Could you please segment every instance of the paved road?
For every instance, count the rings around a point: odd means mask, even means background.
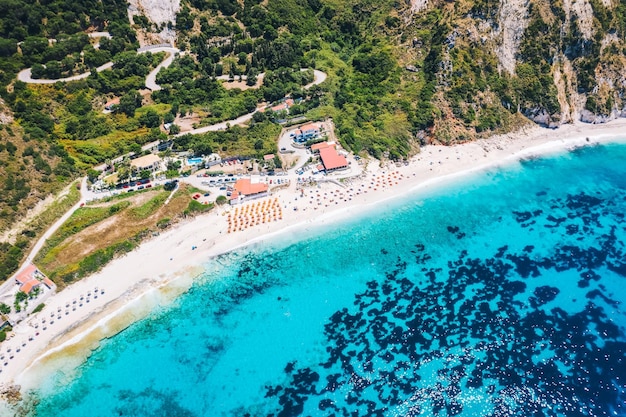
[[[0,294],[6,294],[15,284],[15,279],[33,260],[44,245],[47,239],[49,239],[63,224],[85,201],[85,197],[87,194],[87,177],[84,177],[81,182],[81,199],[51,226],[46,231],[33,247],[27,257],[25,261],[15,273],[0,286]]]
[[[169,67],[173,61],[176,55],[180,50],[176,48],[172,47],[161,47],[148,50],[153,53],[162,52],[168,53],[165,59],[153,70],[147,75],[145,83],[146,87],[152,91],[157,91],[162,89],[156,82],[156,77],[159,71],[163,68]]]
[[[18,80],[26,83],[39,84],[53,84],[57,82],[65,82],[74,81],[86,78],[91,74],[91,71],[87,72],[73,76],[64,78],[56,79],[33,79],[30,67],[19,72],[17,76]],[[109,69],[113,66],[113,62],[108,62],[96,68],[96,71],[99,72]]]
[[[176,54],[180,52],[178,48],[167,46],[157,46],[153,48],[141,48],[137,53],[153,52],[151,53],[165,52],[169,55],[153,70],[147,75],[145,83],[146,87],[154,92],[162,88],[156,82],[156,76],[161,69],[170,65],[173,61]],[[86,78],[91,74],[91,71],[69,77],[57,79],[33,79],[31,68],[27,68],[19,72],[17,76],[18,80],[26,83],[39,84],[53,84],[57,82],[65,82],[74,81]],[[90,37],[95,38],[107,37],[111,39],[111,35],[107,32],[94,32],[89,34]],[[95,71],[99,72],[113,68],[114,62],[107,62],[101,66],[97,67]]]

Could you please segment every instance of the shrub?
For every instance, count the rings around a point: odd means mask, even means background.
[[[45,304],[44,303],[40,303],[40,304],[36,306],[34,310],[33,309],[32,314],[38,313],[38,312],[42,311],[45,306]]]
[[[156,226],[161,229],[163,229],[167,228],[170,224],[171,219],[166,217],[167,218],[159,219],[161,220],[157,221]]]
[[[187,215],[195,213],[202,213],[210,211],[212,209],[214,205],[212,204],[203,204],[195,200],[191,200],[184,214]]]

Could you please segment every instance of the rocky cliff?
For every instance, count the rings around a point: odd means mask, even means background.
[[[407,66],[436,70],[435,97],[439,96],[438,104],[443,114],[436,117],[435,130],[443,125],[454,125],[456,132],[463,136],[490,126],[487,113],[501,114],[502,108],[521,114],[541,125],[552,127],[578,120],[591,123],[603,122],[626,114],[626,36],[626,0],[565,0],[561,2],[539,0],[463,1],[413,1],[407,9],[411,16],[406,29],[414,38],[403,45],[413,52]],[[428,56],[435,62],[428,62]]]
[[[168,43],[175,43],[176,37],[175,27],[176,15],[180,9],[180,0],[128,0],[129,5],[128,9],[129,19],[132,25],[136,16],[145,16],[152,25],[149,29],[145,28],[139,30],[139,40],[142,45],[167,42]]]

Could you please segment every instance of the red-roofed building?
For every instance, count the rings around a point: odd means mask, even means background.
[[[269,188],[267,184],[263,183],[254,183],[248,178],[241,178],[235,182],[232,193],[230,199],[230,204],[237,204],[241,202],[249,200],[266,196],[268,193]]]
[[[347,168],[349,164],[346,158],[342,155],[338,153],[334,147],[327,147],[319,150],[321,160],[327,173],[335,170]]]
[[[28,294],[35,288],[41,285],[41,282],[36,279],[31,279],[31,280],[25,283],[20,287],[20,291],[24,292],[24,293]]]
[[[120,104],[120,98],[118,97],[116,97],[106,103],[105,106],[105,110],[110,111],[112,111],[114,106],[116,106]]]
[[[311,149],[312,153],[317,153],[322,149],[329,148],[329,147],[334,149],[336,146],[334,142],[321,142],[315,144],[311,146]]]
[[[286,99],[285,101],[277,105],[270,108],[272,111],[276,112],[283,111],[287,111],[288,113],[290,106],[291,108],[294,104],[294,103],[293,99]]]
[[[36,266],[30,263],[16,278],[16,283],[20,285],[19,290],[27,294],[28,294],[35,288],[39,287],[42,283],[51,290],[56,288],[56,285],[47,277],[42,272],[38,270]]]
[[[270,161],[274,159],[275,157],[275,155],[273,154],[268,154],[264,155],[264,161]]]
[[[36,273],[39,272],[35,265],[31,264],[29,264],[16,278],[16,282],[21,285],[22,285],[34,278],[36,278]]]

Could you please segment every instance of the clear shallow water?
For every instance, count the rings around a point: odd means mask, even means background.
[[[155,313],[104,343],[72,377],[59,374],[41,384],[37,416],[181,416],[340,415],[429,416],[460,415],[529,416],[626,415],[623,404],[626,397],[626,290],[626,221],[626,145],[610,145],[580,149],[562,156],[531,160],[478,175],[435,192],[380,207],[375,213],[296,240],[269,243],[209,262],[205,278],[172,305]]]

